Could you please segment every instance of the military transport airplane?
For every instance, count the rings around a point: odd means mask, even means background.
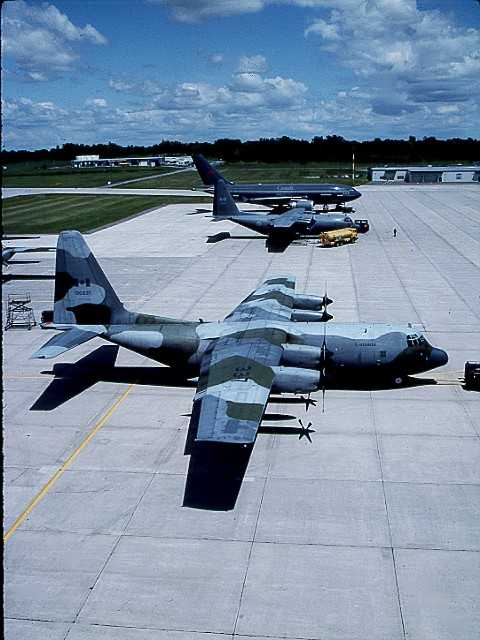
[[[340,379],[363,385],[367,376],[380,377],[393,386],[401,384],[407,375],[428,371],[446,364],[449,359],[445,351],[431,346],[425,337],[409,326],[362,323],[341,324],[323,322],[325,307],[332,301],[325,297],[296,294],[294,277],[269,277],[221,322],[186,321],[128,311],[119,299],[79,231],[65,231],[58,236],[53,321],[51,328],[61,330],[34,354],[33,358],[53,358],[97,336],[167,365],[187,378],[198,377],[190,425],[196,442],[241,446],[254,443],[271,393],[307,394],[322,389]]]
[[[369,229],[366,221],[356,222],[350,217],[343,214],[316,214],[310,201],[299,201],[296,206],[278,215],[271,215],[244,212],[240,212],[224,182],[220,181],[215,185],[213,209],[213,217],[218,220],[226,219],[262,234],[268,236],[269,246],[278,250],[284,249],[296,238],[307,236],[317,236],[322,232],[348,228],[354,228],[361,232],[365,232]]]
[[[313,184],[268,183],[238,184],[226,180],[200,153],[192,156],[194,163],[204,184],[211,188],[206,191],[212,190],[219,180],[225,182],[228,190],[234,198],[242,201],[272,206],[288,207],[292,203],[299,199],[311,200],[316,204],[321,204],[326,208],[330,205],[336,205],[339,211],[344,204],[360,197],[361,193],[351,186],[321,183]]]

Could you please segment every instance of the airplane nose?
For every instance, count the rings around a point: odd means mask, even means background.
[[[448,355],[443,349],[433,348],[430,355],[429,360],[433,368],[442,366],[448,363]]]

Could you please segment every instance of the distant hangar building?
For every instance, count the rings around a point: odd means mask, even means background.
[[[439,166],[429,166],[401,166],[393,167],[389,166],[369,168],[368,173],[369,180],[375,183],[395,182],[414,183],[463,183],[480,182],[480,165],[466,166],[461,165]]]
[[[102,158],[98,155],[80,155],[71,161],[72,167],[76,168],[99,167],[136,167],[153,167],[162,166],[185,167],[193,166],[192,158],[189,156],[161,156],[139,157],[107,158]]]

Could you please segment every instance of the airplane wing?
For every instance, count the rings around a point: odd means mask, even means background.
[[[286,276],[288,277],[277,277],[267,280],[236,307],[225,319],[234,322],[265,319],[266,320],[275,320],[286,321],[290,320],[293,304],[295,285],[295,278]]]
[[[193,426],[196,430],[196,441],[204,441],[243,444],[254,442],[268,399],[275,375],[273,367],[279,364],[282,352],[281,344],[285,339],[285,332],[279,331],[274,337],[269,329],[256,330],[254,337],[248,337],[248,328],[234,336],[227,336],[214,341],[202,359],[199,380],[192,413]]]
[[[190,428],[196,431],[196,441],[241,444],[253,443],[261,421],[275,376],[274,367],[279,365],[282,354],[282,344],[286,339],[286,333],[280,329],[250,327],[250,322],[259,319],[289,319],[292,311],[295,282],[293,278],[273,278],[265,282],[239,305],[226,319],[245,323],[244,328],[213,341],[202,358],[198,385],[193,407]]]
[[[312,214],[304,213],[303,209],[295,208],[277,216],[275,218],[273,222],[273,229],[279,231],[287,231],[300,226],[304,228],[312,221]]]

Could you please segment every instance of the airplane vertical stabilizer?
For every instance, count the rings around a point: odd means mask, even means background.
[[[199,154],[196,154],[192,156],[193,161],[202,180],[205,185],[215,186],[219,181],[223,181],[229,184],[233,184],[227,180],[205,159],[203,155]]]
[[[57,245],[55,283],[54,310],[54,324],[75,324],[102,325],[115,323],[125,311],[123,306],[95,258],[83,237],[78,231],[62,231],[59,236]]]
[[[240,214],[240,212],[229,191],[226,186],[224,181],[219,181],[215,186],[213,208],[213,217],[234,217]]]

